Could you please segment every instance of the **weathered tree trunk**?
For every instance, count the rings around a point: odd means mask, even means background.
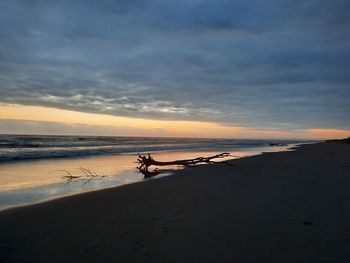
[[[158,168],[153,169],[155,170],[150,171],[149,168],[151,166],[166,166],[175,165],[190,166],[192,167],[202,163],[202,164],[207,163],[205,164],[224,163],[233,166],[231,163],[225,162],[217,162],[212,160],[216,159],[223,158],[232,156],[229,154],[231,153],[221,153],[219,154],[207,157],[198,157],[193,159],[189,159],[170,161],[165,162],[157,161],[152,158],[150,154],[146,155],[144,155],[138,154],[137,164],[138,162],[139,166],[136,168],[145,176],[143,177],[148,178],[156,175],[160,173],[159,172]]]

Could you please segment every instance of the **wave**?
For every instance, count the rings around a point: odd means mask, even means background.
[[[130,137],[109,137],[75,136],[37,136],[27,135],[23,136],[17,135],[0,135],[0,162],[14,161],[36,159],[61,158],[65,158],[109,154],[123,154],[127,153],[164,151],[175,150],[183,150],[213,148],[248,147],[267,146],[272,143],[277,144],[285,144],[296,143],[300,141],[272,140],[222,139],[199,139],[177,138],[152,138]]]

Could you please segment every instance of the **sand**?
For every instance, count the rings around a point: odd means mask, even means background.
[[[279,262],[350,262],[350,144],[338,142],[304,145],[293,152],[270,153],[241,159],[233,160],[234,168],[223,164],[202,166],[195,168],[182,170],[171,176],[115,188],[78,195],[27,207],[9,210],[0,213],[0,262]]]

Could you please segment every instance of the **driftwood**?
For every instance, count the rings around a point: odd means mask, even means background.
[[[62,178],[66,180],[66,181],[65,185],[70,184],[73,180],[81,178],[86,180],[85,181],[83,184],[83,185],[88,183],[92,180],[98,177],[105,177],[105,175],[98,175],[96,172],[92,171],[89,169],[81,167],[79,167],[79,170],[84,174],[80,176],[78,175],[73,175],[67,170],[60,170],[66,173],[68,175],[63,176]]]
[[[182,166],[193,167],[197,165],[198,164],[205,164],[224,163],[232,166],[234,165],[226,161],[224,161],[218,162],[213,159],[217,159],[229,157],[235,157],[226,152],[215,155],[207,157],[199,157],[192,159],[187,159],[171,161],[164,162],[160,161],[157,161],[152,158],[150,154],[144,155],[138,154],[138,156],[137,163],[140,164],[136,167],[144,176],[146,178],[152,177],[159,174],[160,173],[158,169],[159,168],[156,168],[150,171],[149,168],[151,166],[165,166],[178,165]]]
[[[81,178],[81,176],[77,176],[73,175],[67,170],[60,170],[66,173],[67,175],[61,177],[66,180],[66,181],[65,185],[69,184],[75,179]]]

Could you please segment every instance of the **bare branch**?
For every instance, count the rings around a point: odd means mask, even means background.
[[[79,178],[87,180],[82,184],[84,185],[90,182],[91,182],[91,180],[96,178],[99,177],[105,177],[105,175],[99,175],[95,172],[83,167],[79,167],[79,169],[83,174],[83,176],[80,176],[71,174],[71,172],[67,170],[59,170],[64,172],[68,175],[66,175],[61,178],[66,179],[66,181],[65,185],[69,184],[70,183],[74,180]]]
[[[82,177],[80,176],[75,176],[71,174],[68,170],[60,170],[66,173],[68,175],[66,175],[61,178],[66,179],[66,181],[65,185],[66,185],[72,182],[72,180]]]

